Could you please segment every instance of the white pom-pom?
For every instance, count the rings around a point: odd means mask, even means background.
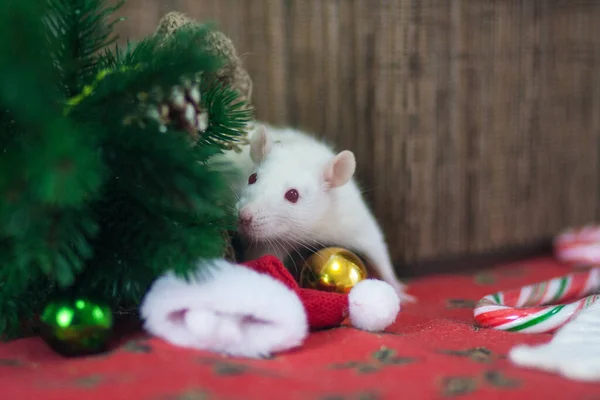
[[[360,282],[351,290],[348,296],[350,321],[354,327],[368,331],[382,331],[394,322],[400,310],[400,300],[398,295],[392,286],[383,281],[372,279],[368,279]]]

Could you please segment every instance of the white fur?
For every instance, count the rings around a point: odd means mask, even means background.
[[[142,303],[140,309],[145,329],[150,333],[175,345],[212,351],[241,357],[261,357],[296,347],[302,344],[308,333],[308,325],[305,311],[301,302],[297,295],[283,284],[268,275],[260,274],[248,268],[236,265],[223,260],[210,261],[214,267],[214,273],[205,277],[196,276],[187,282],[170,273],[158,279],[149,290]]]
[[[349,314],[352,325],[357,328],[368,331],[382,331],[394,322],[400,310],[400,300],[394,288],[385,282],[378,280],[368,279],[358,283],[349,293]]]
[[[376,220],[366,204],[354,179],[349,180],[337,188],[328,181],[326,172],[336,154],[328,145],[305,133],[291,128],[274,128],[265,124],[269,139],[265,142],[261,135],[260,143],[266,143],[267,152],[261,152],[254,141],[253,153],[260,156],[256,165],[243,161],[244,155],[233,155],[235,164],[245,169],[246,176],[240,190],[240,198],[237,204],[238,213],[242,208],[254,214],[253,223],[240,231],[251,245],[246,259],[252,259],[271,253],[283,260],[296,248],[316,246],[324,244],[345,247],[361,253],[376,270],[382,279],[392,285],[404,300],[412,297],[403,293],[404,285],[396,278],[384,236]],[[285,200],[284,195],[291,188],[297,189],[300,195],[299,202],[293,204]],[[351,162],[347,158],[339,170],[347,172],[349,167],[354,171],[353,156]],[[257,183],[248,186],[247,177],[253,172],[257,173]],[[254,139],[255,130],[250,132],[251,140]]]
[[[555,335],[549,343],[534,346],[520,345],[513,348],[509,353],[509,358],[513,363],[525,367],[538,369],[559,374],[570,379],[584,381],[600,381],[600,303],[596,303],[584,310],[556,332]]]
[[[233,191],[238,193],[246,186],[248,177],[254,169],[254,163],[251,157],[251,150],[249,145],[241,145],[239,148],[239,152],[234,150],[228,150],[214,156],[210,160],[211,167],[224,170],[228,173],[234,173],[236,177],[228,182]],[[252,137],[253,135],[260,126],[256,126],[254,122],[247,123],[246,129],[250,132],[248,137]]]

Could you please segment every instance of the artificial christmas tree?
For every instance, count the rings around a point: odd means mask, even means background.
[[[171,270],[182,276],[193,270],[198,259],[223,256],[226,243],[224,232],[231,227],[231,192],[227,183],[228,167],[207,162],[226,147],[242,138],[251,115],[249,105],[221,75],[230,62],[213,44],[218,35],[210,26],[190,23],[165,35],[156,33],[135,45],[108,47],[116,40],[112,32],[116,7],[108,7],[105,0],[7,0],[0,3],[0,172],[0,337],[9,338],[27,333],[24,327],[56,294],[85,295],[104,300],[115,310],[135,309],[150,284],[161,274]]]

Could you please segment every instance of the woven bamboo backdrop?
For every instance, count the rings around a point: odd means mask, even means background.
[[[254,100],[259,118],[274,123],[284,123],[311,130],[332,139],[339,147],[355,151],[359,164],[358,176],[369,201],[385,229],[395,261],[402,264],[491,251],[545,240],[567,226],[592,222],[599,216],[600,62],[600,0],[171,0],[130,0],[122,12],[130,19],[119,27],[121,35],[137,39],[152,32],[161,16],[176,9],[200,20],[216,20],[236,44],[254,80]]]

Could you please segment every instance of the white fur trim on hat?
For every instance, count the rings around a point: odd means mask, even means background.
[[[187,282],[170,273],[158,279],[152,286],[146,295],[140,308],[141,316],[144,321],[144,328],[150,333],[176,345],[219,352],[234,356],[253,357],[267,356],[273,353],[290,349],[301,345],[308,333],[307,317],[302,304],[296,293],[272,277],[223,260],[209,261],[215,267],[205,276],[195,276]]]
[[[398,294],[392,286],[383,281],[372,279],[366,279],[355,285],[348,295],[350,320],[353,326],[360,329],[368,331],[382,331],[394,322],[400,310],[400,300]]]

